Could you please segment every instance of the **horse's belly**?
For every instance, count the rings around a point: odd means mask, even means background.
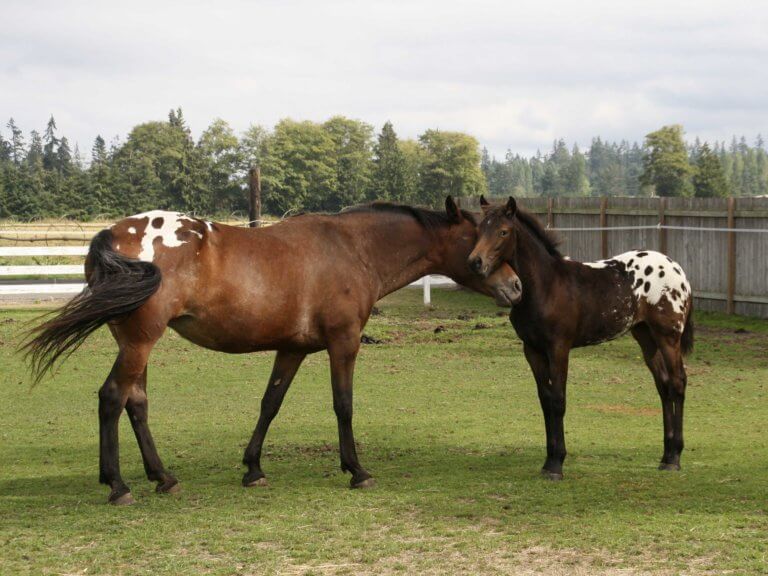
[[[169,326],[184,338],[200,346],[213,350],[231,353],[245,353],[263,350],[285,349],[315,351],[325,347],[318,333],[308,327],[298,327],[295,322],[282,323],[273,318],[268,317],[262,318],[246,316],[229,315],[226,320],[221,320],[219,315],[215,318],[204,314],[200,316],[185,315],[170,321]]]
[[[618,290],[613,294],[606,296],[601,307],[586,315],[573,346],[584,346],[597,344],[615,339],[627,333],[636,322],[637,308],[635,299],[628,289]]]

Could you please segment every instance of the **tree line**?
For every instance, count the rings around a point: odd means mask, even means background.
[[[509,151],[503,160],[494,159],[484,148],[481,157],[482,170],[486,177],[489,193],[493,196],[517,195],[522,196],[696,196],[703,197],[768,195],[768,156],[763,138],[759,135],[753,145],[749,145],[744,137],[732,139],[731,144],[702,142],[697,138],[693,143],[685,143],[682,126],[674,125],[664,127],[647,135],[642,146],[635,142],[607,142],[598,137],[593,139],[589,148],[582,152],[577,145],[569,147],[563,139],[556,140],[548,154],[539,153],[529,158]]]
[[[486,193],[495,196],[526,196],[751,195],[768,193],[768,161],[762,137],[751,147],[743,137],[729,144],[685,143],[681,126],[667,126],[647,136],[644,143],[611,143],[595,138],[585,152],[558,139],[549,153],[527,157],[509,152],[502,161],[492,158],[471,134],[430,129],[413,139],[400,139],[389,121],[376,135],[371,124],[339,116],[321,123],[283,119],[270,130],[254,124],[238,136],[225,120],[217,119],[195,141],[180,108],[169,112],[167,121],[146,122],[133,128],[124,141],[116,139],[109,144],[98,135],[87,158],[60,133],[52,116],[42,134],[34,129],[27,136],[12,118],[0,134],[0,217],[23,219],[66,217],[77,219],[110,218],[153,209],[177,210],[202,215],[224,217],[247,212],[247,171],[258,164],[262,172],[262,202],[265,213],[279,216],[300,211],[333,211],[365,201],[384,200],[438,207],[446,195],[468,196]]]
[[[391,123],[385,124],[377,136],[367,123],[338,116],[321,123],[283,119],[271,131],[255,124],[238,136],[225,120],[217,119],[195,141],[180,109],[170,111],[167,122],[146,122],[133,128],[124,141],[116,140],[109,145],[98,135],[87,158],[63,136],[59,138],[55,118],[51,117],[43,134],[32,130],[28,141],[12,118],[8,123],[8,138],[0,134],[0,217],[27,219],[53,216],[83,219],[118,216],[154,209],[178,210],[203,215],[226,217],[247,212],[247,174],[250,167],[259,164],[262,174],[262,202],[265,213],[279,216],[300,211],[337,211],[346,206],[376,199],[423,205],[439,205],[447,194],[458,196],[481,194],[488,190],[480,165],[479,144],[474,137],[458,132],[427,130],[415,140],[398,139]]]

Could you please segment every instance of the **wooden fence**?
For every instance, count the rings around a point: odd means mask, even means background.
[[[576,261],[594,261],[635,248],[646,248],[664,252],[682,265],[693,287],[697,309],[733,313],[757,317],[768,318],[768,198],[518,198],[520,204],[537,215],[551,228],[558,230],[563,240],[562,251]],[[461,204],[466,209],[479,210],[479,199],[463,197]],[[492,202],[501,202],[507,199],[491,199]]]

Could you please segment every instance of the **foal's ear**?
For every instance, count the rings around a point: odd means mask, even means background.
[[[485,199],[484,195],[481,194],[480,199],[480,206],[483,212],[485,213],[490,207],[491,206],[489,202]]]
[[[506,205],[505,204],[505,209],[504,214],[506,218],[511,219],[514,217],[517,211],[517,207],[516,202],[514,198],[510,196]]]
[[[463,216],[461,211],[454,200],[451,195],[446,197],[445,204],[447,214],[453,222],[458,223],[463,220]]]

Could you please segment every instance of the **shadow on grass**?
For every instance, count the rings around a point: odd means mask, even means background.
[[[685,465],[680,473],[657,472],[655,458],[646,452],[622,451],[618,453],[592,452],[587,456],[568,458],[563,482],[551,482],[540,477],[539,470],[543,457],[541,450],[531,447],[484,451],[434,443],[430,448],[394,449],[372,445],[364,447],[361,457],[378,481],[378,488],[371,492],[370,500],[403,499],[435,514],[476,514],[503,513],[499,502],[509,503],[522,514],[542,514],[608,510],[616,514],[642,515],[651,510],[679,510],[717,515],[765,507],[761,483],[748,463],[730,463],[724,468]],[[287,456],[264,460],[264,467],[271,484],[270,495],[278,499],[306,492],[318,493],[332,503],[342,491],[347,491],[349,476],[339,472],[337,451],[324,444],[313,445],[275,445],[270,451]],[[87,473],[68,473],[59,467],[56,473],[31,475],[0,480],[0,502],[22,504],[27,512],[48,510],[75,500],[88,504],[105,501],[107,488],[98,484],[97,470]],[[187,496],[202,495],[211,500],[237,498],[242,468],[213,454],[203,454],[187,460],[175,470]],[[124,462],[126,480],[143,498],[154,488],[134,462]],[[244,502],[251,499],[243,491]]]

